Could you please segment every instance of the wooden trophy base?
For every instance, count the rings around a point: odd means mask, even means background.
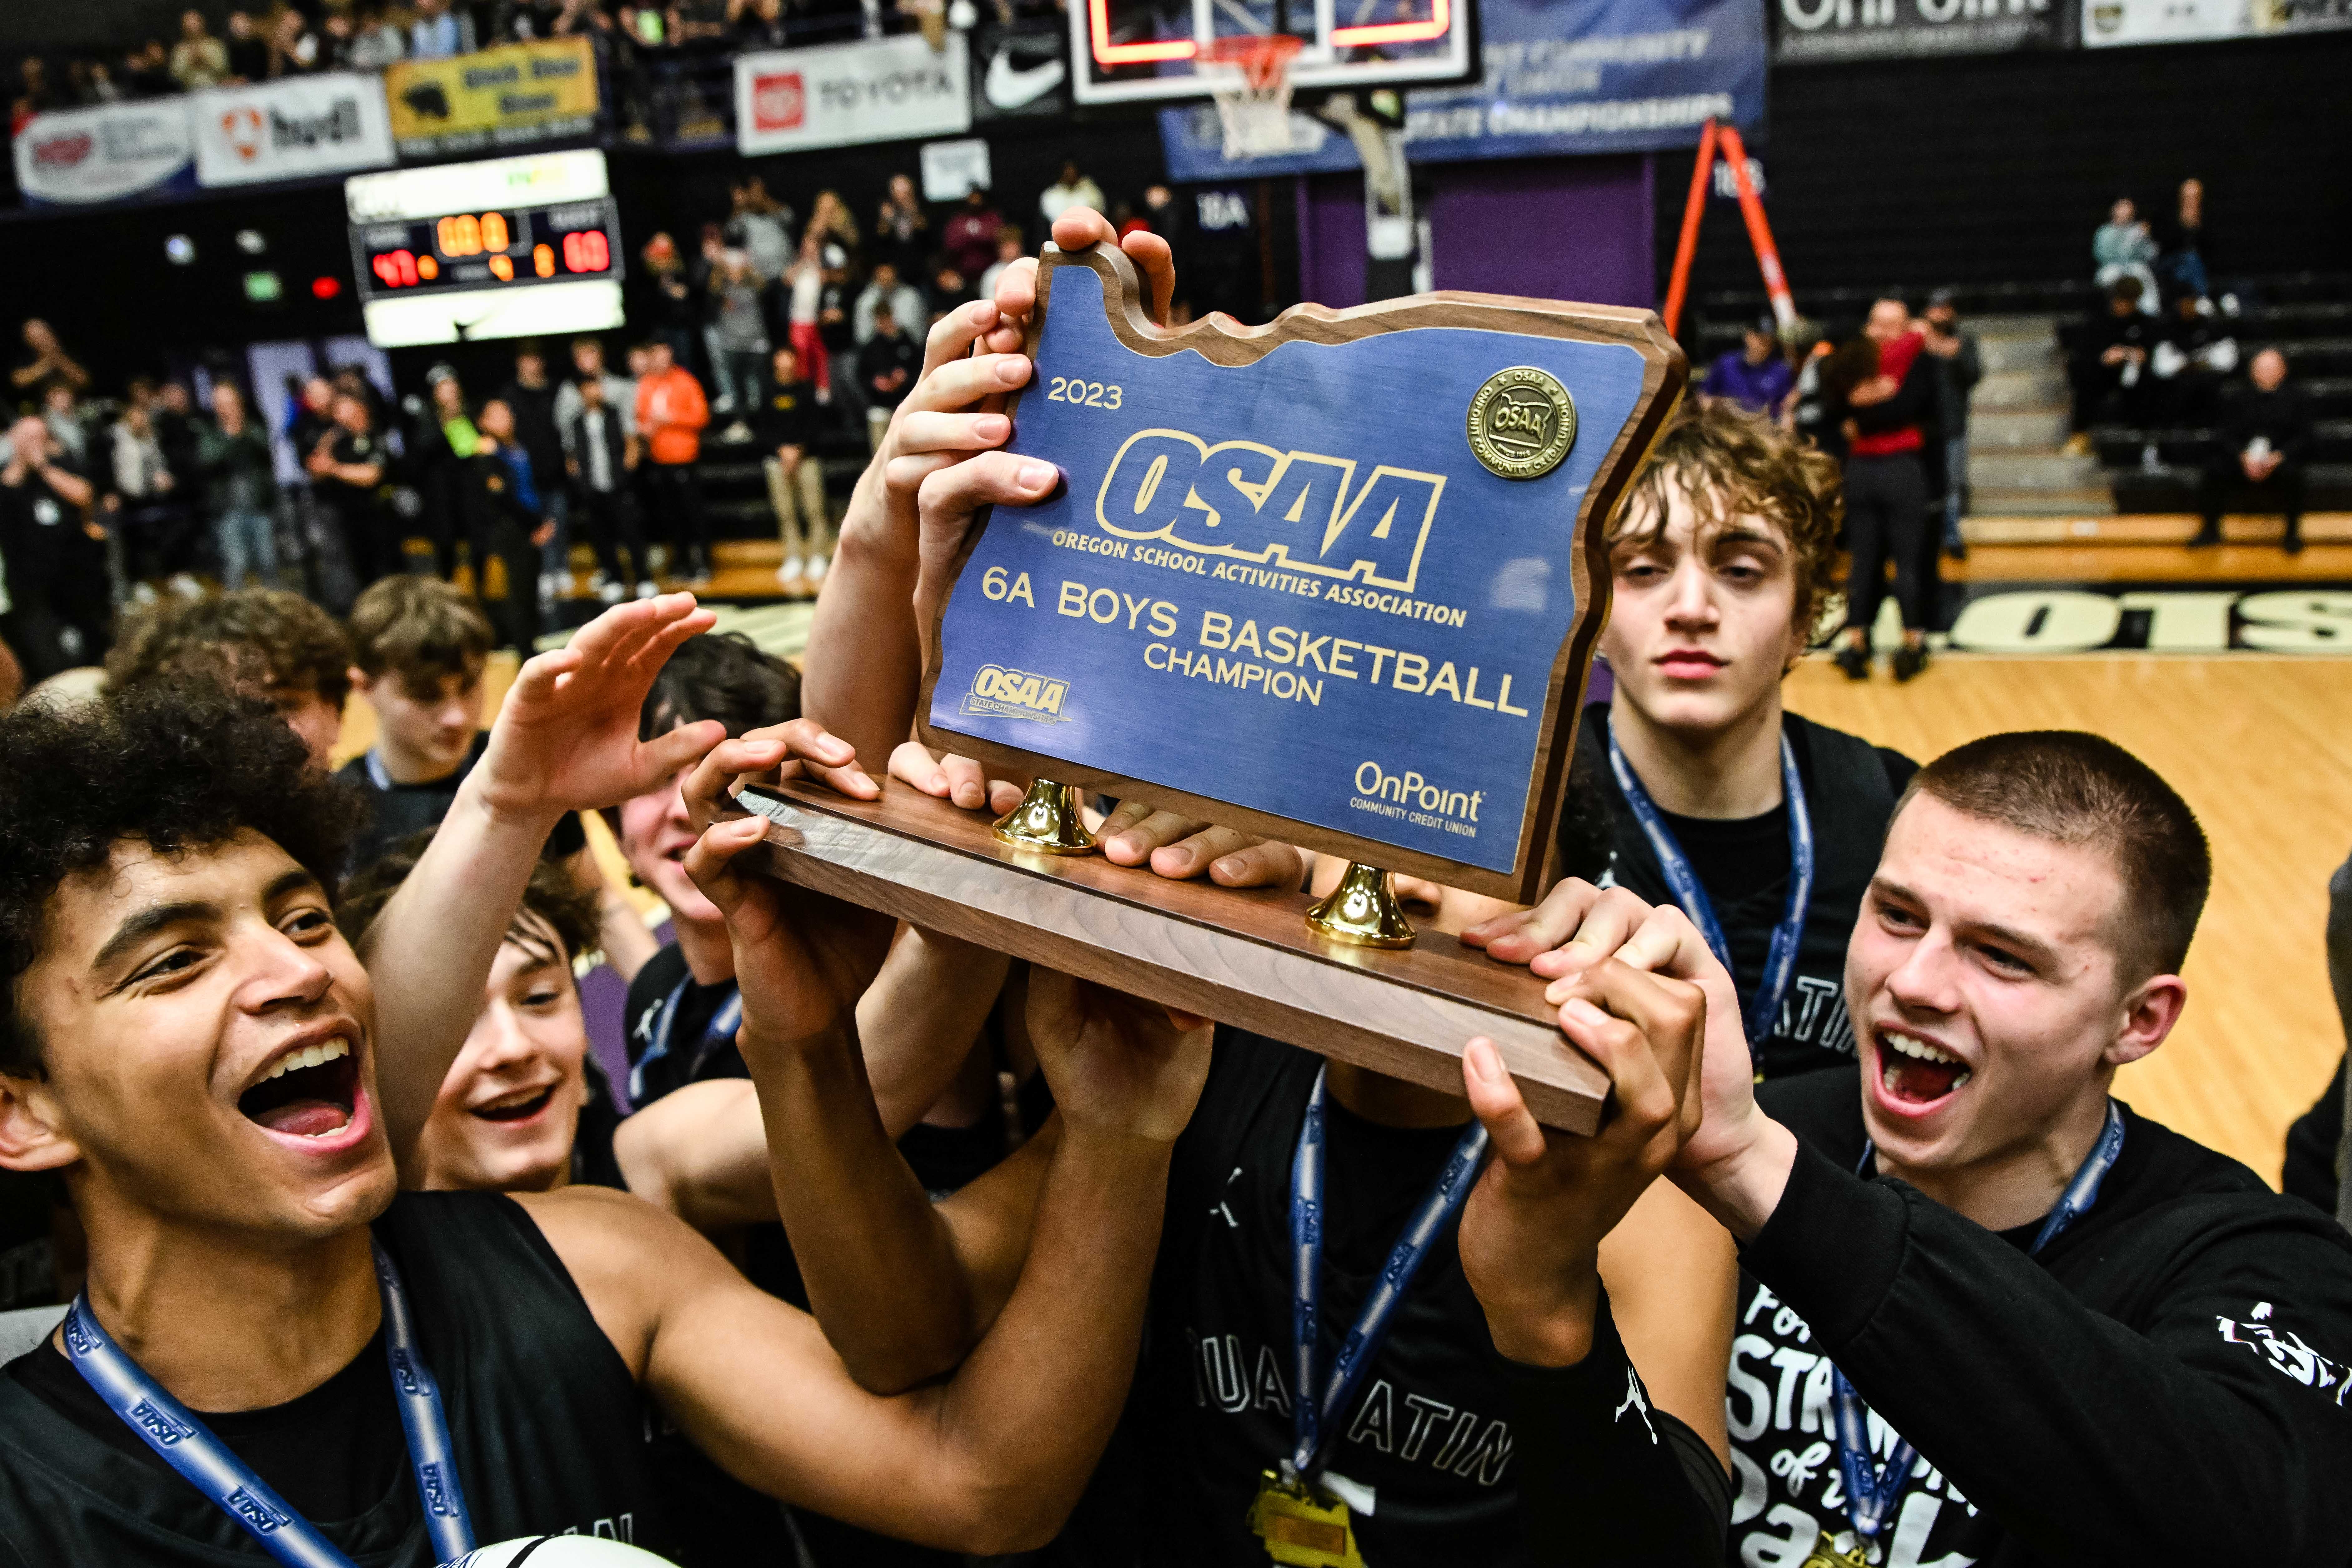
[[[1462,1048],[1477,1035],[1492,1039],[1535,1115],[1546,1124],[1581,1135],[1596,1131],[1609,1088],[1605,1072],[1565,1042],[1543,997],[1545,984],[1524,968],[1502,964],[1443,932],[1423,932],[1411,949],[1386,951],[1342,945],[1313,934],[1303,918],[1314,900],[1298,890],[1222,889],[1205,881],[1173,882],[1095,857],[1047,857],[997,842],[988,818],[892,783],[876,803],[855,802],[799,782],[745,785],[738,803],[771,824],[754,868],[788,882],[1124,992],[1454,1095],[1462,1092]]]

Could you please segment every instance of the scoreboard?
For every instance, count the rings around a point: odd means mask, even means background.
[[[617,215],[602,152],[579,150],[359,175],[345,183],[354,268],[371,342],[385,347],[614,328],[623,323],[620,285],[625,267]]]

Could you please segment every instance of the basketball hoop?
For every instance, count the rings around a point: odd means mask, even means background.
[[[1223,127],[1223,157],[1232,160],[1276,155],[1292,150],[1289,113],[1293,89],[1288,68],[1305,43],[1299,37],[1279,34],[1222,37],[1210,42],[1198,58],[1210,64],[1233,68],[1231,73],[1217,71],[1212,90]]]

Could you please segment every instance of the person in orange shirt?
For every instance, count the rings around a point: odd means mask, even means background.
[[[690,585],[709,582],[709,535],[698,476],[700,433],[709,421],[709,405],[699,381],[688,371],[676,363],[671,345],[657,340],[645,345],[648,369],[638,384],[635,423],[649,443],[643,472],[656,526],[667,531],[672,553],[672,574]]]

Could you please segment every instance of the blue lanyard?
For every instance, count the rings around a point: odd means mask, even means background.
[[[1899,1438],[1884,1467],[1873,1467],[1866,1426],[1866,1406],[1842,1371],[1833,1369],[1832,1383],[1841,1472],[1856,1535],[1866,1541],[1877,1537],[1915,1464],[1917,1453],[1913,1444]],[[2056,1205],[2046,1216],[2027,1253],[2034,1258],[2093,1206],[2123,1147],[2126,1127],[2117,1102],[2108,1100],[2103,1131]],[[1875,1156],[1874,1144],[1866,1142],[1856,1173],[1867,1173]]]
[[[275,1560],[292,1568],[352,1568],[352,1563],[110,1339],[90,1310],[86,1292],[72,1305],[63,1323],[68,1359],[100,1398],[170,1466],[247,1531]],[[387,1356],[435,1562],[450,1563],[470,1552],[474,1540],[436,1385],[416,1346],[405,1293],[395,1267],[380,1246],[372,1247],[383,1305]]]
[[[1343,1342],[1319,1400],[1315,1368],[1318,1342],[1326,1129],[1326,1075],[1318,1068],[1294,1157],[1289,1219],[1294,1261],[1294,1448],[1282,1466],[1286,1481],[1311,1484],[1320,1474],[1330,1439],[1390,1326],[1395,1310],[1442,1228],[1465,1201],[1487,1147],[1485,1126],[1475,1121],[1466,1129],[1432,1187],[1408,1221]]]
[[[646,1053],[631,1067],[629,1077],[629,1097],[632,1109],[644,1105],[646,1070],[667,1055],[677,1015],[686,994],[693,983],[690,973],[673,989],[664,1003]],[[699,1068],[713,1044],[732,1036],[740,1025],[743,1008],[740,988],[734,990],[714,1015],[688,1068],[688,1079]]]
[[[1809,906],[1814,873],[1813,841],[1804,787],[1784,728],[1780,751],[1791,856],[1789,889],[1782,918],[1772,932],[1764,967],[1755,992],[1743,1005],[1743,1024],[1748,1039],[1759,1042],[1777,1031],[1780,1008],[1790,984]],[[1612,718],[1609,733],[1609,761],[1617,783],[1650,845],[1673,895],[1727,971],[1734,966],[1729,948],[1707,895],[1645,789],[1627,762],[1614,734]]]

